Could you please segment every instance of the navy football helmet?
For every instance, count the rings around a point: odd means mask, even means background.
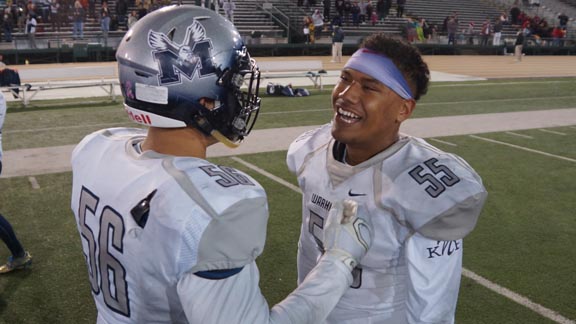
[[[233,24],[212,10],[190,5],[164,7],[149,14],[140,20],[127,32],[118,48],[116,56],[118,64],[119,77],[125,108],[133,121],[144,125],[167,128],[192,126],[228,145],[233,147],[249,133],[254,125],[260,108],[259,88],[260,74],[255,61],[251,59],[240,35]],[[200,103],[201,98],[214,103],[214,108]]]

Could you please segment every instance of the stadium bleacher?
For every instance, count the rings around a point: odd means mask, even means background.
[[[487,17],[494,21],[502,12],[508,12],[512,0],[436,0],[432,2],[425,0],[408,0],[406,6],[404,17],[397,18],[394,3],[389,16],[373,25],[369,22],[354,26],[348,23],[344,23],[345,44],[356,45],[364,36],[380,31],[402,38],[406,17],[425,18],[429,24],[437,26],[440,37],[428,43],[445,45],[447,41],[442,26],[444,18],[455,11],[459,18],[459,31],[463,30],[469,22],[474,22],[478,29]],[[297,6],[297,0],[244,0],[235,2],[237,7],[234,14],[234,22],[247,44],[287,44],[291,46],[301,46],[304,42],[302,27],[303,17],[311,15],[316,8],[323,12],[322,1],[316,1],[316,5],[312,7]],[[87,17],[84,26],[84,39],[74,40],[72,36],[72,24],[69,23],[58,31],[53,31],[50,21],[45,21],[39,18],[36,40],[37,48],[49,51],[65,49],[72,53],[73,61],[112,59],[114,50],[127,30],[126,26],[121,23],[110,31],[107,38],[103,38],[98,17]],[[539,8],[525,6],[521,8],[529,14],[543,14],[555,8],[572,8],[574,13],[568,10],[567,14],[572,17],[568,37],[574,38],[574,16],[576,16],[576,0],[549,0]],[[25,33],[21,30],[15,29],[13,42],[0,42],[0,51],[16,51],[20,54],[32,53]],[[509,44],[513,41],[517,29],[509,25],[504,27],[502,39]],[[329,18],[326,17],[325,27],[317,44],[330,44]],[[112,18],[116,15],[116,0],[108,0]],[[180,0],[185,4],[196,4],[199,0]],[[331,17],[336,15],[335,5],[331,5]],[[96,12],[98,13],[101,6],[100,1],[96,1]],[[46,10],[39,1],[37,11]],[[128,12],[136,9],[135,5],[131,5]],[[553,14],[549,13],[550,19],[554,19]],[[102,55],[103,49],[108,54]],[[372,0],[374,5],[377,0]],[[219,13],[223,14],[222,8]]]

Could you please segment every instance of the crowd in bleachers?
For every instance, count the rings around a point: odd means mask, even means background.
[[[562,46],[567,35],[569,17],[563,13],[561,13],[557,16],[558,21],[556,25],[551,24],[544,18],[540,17],[537,15],[531,16],[527,14],[519,9],[520,6],[519,1],[516,0],[510,10],[510,20],[506,22],[520,29],[524,35],[527,42],[532,42],[533,44],[547,46],[545,45]],[[532,6],[539,6],[539,2],[537,3],[531,3]]]
[[[33,17],[37,22],[36,33],[58,33],[62,31],[71,32],[74,39],[81,39],[84,30],[88,24],[105,36],[110,31],[127,30],[129,21],[133,24],[135,20],[163,6],[171,4],[173,0],[111,0],[109,5],[107,0],[7,0],[0,16],[1,23],[3,27],[1,31],[3,35],[2,40],[6,42],[12,41],[14,33],[25,34],[30,33],[26,23],[27,17]]]
[[[506,41],[503,32],[515,31],[519,26],[526,35],[528,42],[544,45],[561,45],[566,37],[568,17],[562,14],[558,18],[558,24],[553,25],[541,17],[528,15],[516,5],[500,15],[491,13],[486,22],[482,22],[481,18],[476,21],[461,21],[456,13],[452,13],[444,19],[417,10],[416,0],[285,0],[294,4],[310,14],[305,15],[300,30],[304,37],[304,42],[312,43],[331,34],[335,26],[344,26],[346,31],[357,30],[373,30],[391,25],[398,26],[398,35],[404,37],[410,42],[456,44],[500,45]],[[11,42],[14,35],[26,36],[29,28],[26,17],[36,17],[36,32],[42,37],[48,34],[82,40],[86,34],[106,36],[108,32],[115,32],[118,37],[139,19],[148,13],[166,5],[178,3],[194,3],[194,0],[109,0],[109,16],[104,23],[103,8],[107,0],[7,0],[0,19],[3,25],[1,39],[6,42]],[[234,7],[244,5],[242,1],[226,0],[209,0],[220,8],[222,14],[234,21]],[[30,48],[34,48],[35,44],[30,43]]]

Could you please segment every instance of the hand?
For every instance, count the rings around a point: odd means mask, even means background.
[[[373,233],[373,227],[366,212],[359,212],[359,207],[357,202],[352,200],[344,200],[334,203],[329,213],[325,228],[323,234],[323,245],[326,253],[336,256],[346,264],[352,271],[360,261],[364,257],[372,243]],[[357,215],[362,214],[363,219]]]

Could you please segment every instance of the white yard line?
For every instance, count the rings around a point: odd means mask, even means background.
[[[509,131],[504,133],[515,136],[529,139],[533,139],[533,137],[528,135],[516,133],[514,132]]]
[[[555,311],[534,302],[529,299],[506,288],[498,285],[479,275],[469,270],[464,268],[462,274],[479,284],[501,295],[506,297],[519,304],[524,306],[537,313],[555,322],[563,324],[574,324],[575,322],[559,314]]]
[[[543,132],[557,135],[565,136],[568,134],[560,132],[551,130],[543,129],[539,129],[539,131]]]
[[[561,160],[565,160],[571,162],[576,162],[576,159],[574,159],[562,156],[549,153],[537,150],[532,149],[517,145],[500,141],[487,138],[475,135],[467,135],[470,137],[481,140],[489,142],[507,146],[526,151],[551,157],[556,158]]]
[[[459,146],[457,144],[434,138],[431,138],[428,140],[433,141],[447,145],[455,147]]]
[[[491,290],[549,319],[558,323],[565,324],[574,324],[575,322],[562,316],[556,312],[532,301],[531,300],[508,289],[498,285],[484,278],[465,268],[463,268],[462,275]],[[277,182],[298,193],[302,194],[300,188],[246,161],[237,157],[232,157],[233,160],[242,164],[247,167],[272,180]]]

